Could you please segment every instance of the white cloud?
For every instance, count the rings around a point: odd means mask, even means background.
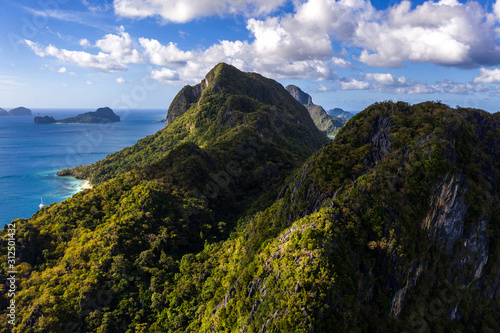
[[[137,50],[133,48],[132,44],[132,40],[129,34],[124,31],[124,27],[122,25],[119,30],[121,35],[107,34],[104,38],[96,42],[96,46],[103,51],[108,53],[112,59],[120,59],[125,63],[138,63],[142,62],[141,56]]]
[[[384,86],[402,86],[406,85],[406,79],[404,76],[398,77],[396,77],[389,73],[366,73],[364,75],[366,79],[373,81],[378,84]]]
[[[40,57],[52,56],[62,61],[105,72],[124,71],[132,64],[147,62],[151,65],[149,71],[152,78],[167,84],[190,84],[199,82],[214,65],[220,62],[232,64],[245,71],[255,71],[276,79],[285,78],[326,80],[337,83],[342,89],[364,89],[397,93],[423,93],[442,92],[459,93],[481,89],[478,83],[496,82],[486,68],[481,70],[481,75],[471,83],[460,84],[446,81],[435,84],[416,82],[403,76],[398,77],[388,73],[359,73],[350,78],[338,79],[337,69],[344,68],[357,69],[350,59],[372,66],[381,67],[395,67],[404,66],[405,62],[428,63],[445,66],[474,67],[500,63],[500,49],[496,41],[496,21],[500,12],[500,0],[494,4],[492,13],[488,13],[476,2],[459,3],[455,0],[427,1],[415,7],[408,1],[403,1],[383,11],[376,10],[368,0],[315,0],[293,1],[294,12],[273,14],[273,10],[284,4],[286,0],[253,0],[249,1],[209,0],[198,0],[189,2],[178,0],[114,0],[114,8],[117,15],[138,18],[158,16],[167,21],[184,22],[206,16],[220,14],[241,14],[248,9],[250,15],[269,15],[246,19],[246,24],[249,34],[248,40],[221,40],[205,48],[183,49],[173,42],[162,43],[155,39],[145,37],[134,39],[121,27],[117,33],[107,35],[93,44],[86,39],[79,40],[82,47],[94,47],[98,50],[93,53],[60,49],[52,45],[46,47],[30,41],[25,42]],[[338,53],[337,47],[343,48],[343,53]]]
[[[156,65],[165,66],[176,64],[183,64],[188,61],[193,59],[194,55],[192,52],[184,52],[179,49],[176,44],[171,42],[166,46],[159,43],[159,41],[153,39],[139,38],[140,45],[145,49],[145,53],[149,58],[151,63]]]
[[[51,56],[68,63],[74,63],[82,67],[90,68],[99,71],[108,72],[123,71],[127,70],[127,65],[137,63],[143,62],[142,56],[137,50],[133,48],[132,41],[130,35],[124,31],[122,26],[119,31],[120,35],[108,34],[102,39],[97,41],[95,46],[102,50],[97,54],[93,54],[81,51],[72,51],[64,49],[59,49],[52,45],[43,47],[36,43],[26,39],[25,42],[38,56],[42,57]]]
[[[431,63],[444,66],[473,67],[500,63],[500,48],[496,42],[496,28],[490,14],[485,12],[482,6],[473,1],[462,4],[455,0],[427,1],[413,8],[409,1],[403,1],[383,11],[376,11],[368,0],[309,0],[304,3],[296,5],[295,13],[272,17],[263,20],[249,19],[247,27],[255,38],[253,44],[259,54],[295,60],[316,59],[323,59],[331,54],[332,41],[340,41],[347,45],[361,48],[358,60],[370,66],[383,67],[400,67],[407,61],[418,63]],[[495,2],[495,10],[500,11],[500,6]]]
[[[447,66],[473,67],[479,64],[491,64],[500,62],[500,49],[495,41],[495,28],[482,7],[476,2],[469,2],[462,4],[452,0],[436,2],[428,1],[412,9],[410,1],[404,1],[387,10],[384,16],[366,21],[360,21],[352,38],[352,44],[363,48],[358,60],[371,66],[386,67],[399,67],[406,61],[429,63]]]
[[[117,83],[122,84],[126,83],[127,81],[122,77],[118,77],[116,80]]]
[[[500,21],[500,0],[497,0],[493,5],[493,13],[495,16],[497,21]]]
[[[481,68],[480,71],[480,76],[474,78],[474,82],[477,83],[500,83],[500,69],[496,68],[497,69],[490,70],[485,68]]]
[[[340,82],[342,91],[343,90],[362,90],[366,89],[370,87],[370,83],[364,81],[360,81],[352,78],[347,81],[343,82]]]
[[[88,80],[86,82],[87,85],[92,85],[93,84],[92,81]]]
[[[120,16],[135,18],[142,18],[160,16],[164,21],[171,22],[184,23],[199,18],[216,15],[220,16],[228,14],[258,15],[267,14],[284,4],[285,0],[200,0],[184,1],[186,0],[114,0],[114,9],[116,14]]]
[[[167,68],[163,68],[160,70],[153,69],[151,72],[151,78],[164,83],[170,83],[173,81],[177,81],[179,80],[179,76],[177,72],[173,70],[171,70]]]
[[[278,18],[272,18],[262,21],[251,19],[248,21],[247,28],[255,38],[253,45],[256,52],[262,56],[285,60],[294,60],[299,61],[311,59],[326,59],[331,56],[332,51],[331,40],[327,34],[308,33],[308,29],[303,29],[295,24],[294,20],[287,17],[280,21]]]
[[[346,68],[348,68],[353,67],[352,63],[349,62],[342,58],[334,57],[331,60],[333,64],[334,64],[339,67]]]
[[[91,45],[91,44],[88,40],[84,38],[85,39],[80,39],[79,44],[83,47],[90,47]]]
[[[62,68],[59,68],[58,72],[61,73],[66,73],[67,71],[68,70],[64,67],[60,67]]]
[[[432,84],[407,79],[403,76],[397,77],[389,73],[363,73],[364,81],[351,78],[341,78],[338,82],[342,90],[366,90],[378,92],[382,92],[401,95],[422,94],[432,94],[436,93],[443,94],[468,94],[487,91],[491,89],[483,85],[478,84],[474,82],[464,83],[456,82],[449,80],[442,81]],[[326,91],[332,90],[332,87],[320,86],[319,91]],[[500,73],[498,73],[499,78],[500,80]]]

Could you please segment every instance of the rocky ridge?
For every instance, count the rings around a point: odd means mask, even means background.
[[[338,131],[345,123],[346,119],[344,118],[333,116],[328,115],[325,110],[321,106],[317,105],[312,102],[312,97],[308,94],[302,91],[299,87],[292,85],[288,85],[285,89],[298,101],[306,107],[309,113],[315,124],[318,128],[329,136],[334,136]]]

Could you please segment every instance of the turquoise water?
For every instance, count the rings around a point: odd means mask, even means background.
[[[114,110],[121,118],[121,122],[108,124],[59,124],[35,125],[32,117],[0,117],[0,227],[16,218],[28,218],[38,210],[41,198],[46,205],[64,200],[81,190],[83,182],[70,177],[57,177],[56,172],[63,168],[93,163],[122,148],[133,145],[141,138],[154,133],[163,127],[165,123],[157,123],[158,119],[165,118],[166,110]],[[59,110],[47,109],[32,109],[34,115],[51,115],[59,119],[94,110],[84,109]]]

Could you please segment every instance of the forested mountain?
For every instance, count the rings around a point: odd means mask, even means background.
[[[153,305],[155,290],[172,284],[179,271],[182,257],[187,254],[197,254],[205,247],[227,238],[235,229],[239,221],[271,205],[287,176],[323,145],[328,142],[328,138],[317,129],[305,109],[278,83],[253,73],[243,73],[231,66],[220,64],[210,72],[202,83],[203,88],[196,100],[189,104],[182,104],[183,94],[190,87],[184,87],[171,105],[181,109],[163,130],[132,147],[119,152],[89,168],[95,188],[86,190],[63,202],[43,209],[28,220],[16,220],[19,285],[16,333],[34,330],[63,331],[67,325],[74,325],[83,331],[122,332],[155,322],[160,314]],[[2,305],[7,304],[7,294],[2,294]],[[141,312],[146,298],[148,310]]]
[[[347,119],[342,117],[329,115],[322,106],[314,104],[310,95],[304,92],[298,87],[294,85],[289,85],[284,88],[298,101],[306,107],[309,113],[315,124],[320,130],[329,136],[335,136],[341,127],[346,123]]]
[[[27,220],[16,220],[18,289],[16,299],[17,323],[12,332],[420,332],[431,331],[496,332],[500,330],[500,255],[500,205],[498,189],[500,162],[500,116],[479,110],[448,107],[440,103],[376,103],[353,117],[330,142],[314,125],[305,108],[276,82],[220,63],[199,86],[185,87],[173,101],[166,129],[94,165],[76,170],[99,185],[63,202],[45,208]],[[8,300],[3,292],[0,306],[6,310]],[[13,327],[2,320],[5,333]]]

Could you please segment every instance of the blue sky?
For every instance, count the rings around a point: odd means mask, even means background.
[[[469,2],[453,0],[429,1],[302,0],[112,0],[106,1],[84,0],[3,0],[1,4],[0,37],[0,107],[7,109],[22,105],[31,108],[96,108],[102,106],[118,108],[166,108],[183,85],[199,83],[213,66],[220,62],[230,63],[244,71],[258,72],[284,84],[296,84],[311,95],[314,102],[326,108],[338,107],[358,112],[375,101],[400,100],[415,103],[427,100],[439,100],[451,106],[477,107],[492,112],[500,111],[500,0]]]

